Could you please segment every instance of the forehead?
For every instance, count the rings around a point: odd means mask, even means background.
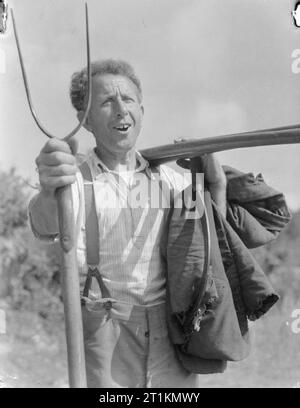
[[[115,95],[118,90],[122,94],[133,94],[138,95],[138,90],[135,84],[128,78],[126,76],[109,74],[99,74],[94,76],[93,76],[92,80],[93,88],[94,93],[98,96],[102,96],[111,95],[111,94]]]

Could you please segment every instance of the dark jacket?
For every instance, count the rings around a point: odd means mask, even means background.
[[[202,277],[204,258],[203,234],[199,220],[186,219],[184,213],[176,211],[171,212],[168,232],[165,243],[166,247],[165,258],[167,264],[168,322],[170,337],[175,345],[179,358],[188,371],[200,373],[213,373],[225,371],[227,360],[239,360],[246,357],[250,352],[248,325],[248,320],[255,320],[268,311],[278,298],[269,281],[248,248],[258,247],[276,238],[280,231],[290,221],[290,215],[283,195],[267,185],[260,174],[256,177],[251,173],[245,174],[229,167],[224,167],[227,178],[227,216],[225,220],[218,210],[217,206],[212,202],[210,223],[212,244],[211,268],[206,292],[199,310],[197,333],[184,323],[192,321],[190,314],[197,297],[197,289]]]

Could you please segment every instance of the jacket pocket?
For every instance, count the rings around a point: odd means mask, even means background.
[[[214,277],[218,298],[207,308],[200,325],[200,330],[193,333],[190,337],[188,342],[183,346],[183,350],[188,354],[195,355],[207,359],[215,359],[237,361],[244,359],[249,353],[249,345],[247,336],[242,336],[234,308],[233,301],[229,286],[226,280]]]

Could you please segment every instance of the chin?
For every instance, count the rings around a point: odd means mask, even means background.
[[[135,148],[136,140],[132,141],[134,140],[124,139],[126,140],[122,140],[117,143],[117,147],[122,150],[126,150],[128,151],[134,148]]]
[[[135,148],[135,145],[131,143],[119,143],[116,145],[112,146],[112,150],[119,153],[125,153]]]

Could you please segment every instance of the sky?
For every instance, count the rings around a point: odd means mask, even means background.
[[[294,27],[291,12],[295,2],[289,0],[88,0],[92,59],[121,58],[131,62],[141,80],[143,88],[145,113],[143,127],[137,145],[139,149],[172,143],[175,138],[200,138],[300,123],[300,74],[292,71],[292,53],[300,47],[300,28]],[[86,65],[84,0],[8,0],[9,6],[13,8],[35,108],[44,126],[58,137],[64,137],[77,123],[75,112],[69,101],[68,92],[71,74]],[[7,34],[0,36],[0,138],[0,169],[7,170],[13,166],[34,185],[37,181],[35,159],[46,140],[33,121],[27,104],[10,17]],[[298,178],[300,173],[300,145],[284,145],[241,149],[218,153],[219,161],[247,172],[262,173],[267,183],[284,193],[291,209],[300,208],[300,191]],[[82,129],[77,136],[83,153],[94,145],[92,135]]]

